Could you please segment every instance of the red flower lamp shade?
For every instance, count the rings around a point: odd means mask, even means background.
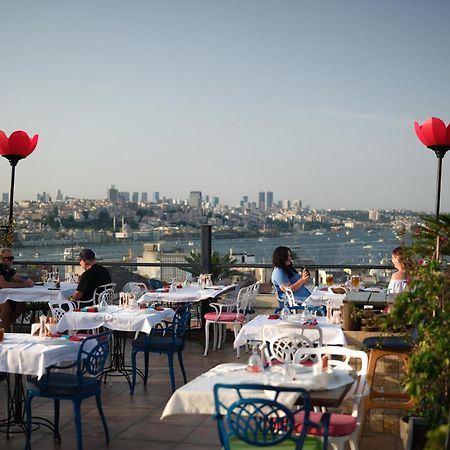
[[[414,122],[415,130],[417,136],[422,143],[427,147],[435,151],[436,155],[441,158],[445,155],[446,151],[450,149],[450,123],[447,127],[441,119],[433,117],[429,117],[421,126],[418,122]]]
[[[37,145],[38,139],[38,135],[36,135],[31,139],[25,131],[14,131],[8,138],[4,132],[0,130],[0,155],[8,159],[12,165],[16,165],[19,160],[25,158],[33,152]]]

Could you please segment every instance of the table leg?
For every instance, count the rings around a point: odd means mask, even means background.
[[[132,366],[126,364],[125,359],[125,355],[128,332],[114,330],[110,346],[110,362],[109,366],[105,368],[102,374],[105,384],[108,376],[114,377],[117,376],[124,376],[131,388],[131,380]],[[144,374],[140,369],[136,368],[137,373],[144,381]]]
[[[7,418],[1,421],[0,422],[0,432],[5,433],[8,440],[11,434],[26,433],[25,402],[25,392],[23,382],[23,376],[20,374],[7,374]],[[41,417],[36,417],[32,416],[32,424],[33,430],[37,429],[41,426],[45,426],[54,432],[55,428],[53,422]],[[56,439],[60,439],[58,432],[58,436],[55,436]]]

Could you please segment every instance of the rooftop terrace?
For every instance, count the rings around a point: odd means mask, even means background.
[[[118,449],[137,450],[146,449],[203,450],[220,448],[216,426],[211,417],[196,415],[173,416],[161,421],[160,416],[171,394],[166,355],[151,354],[150,359],[150,373],[147,389],[139,379],[134,396],[130,396],[127,382],[123,377],[109,378],[108,383],[104,385],[102,394],[105,413],[108,422],[111,438],[109,447],[105,443],[103,431],[95,403],[91,398],[82,402],[82,419],[84,446],[85,450]],[[361,450],[381,449],[398,450],[403,449],[399,434],[399,412],[372,411],[364,431],[360,445]],[[203,346],[196,339],[204,336],[195,334],[187,343],[184,356],[188,379],[189,381],[221,362],[236,362],[236,355],[230,339],[224,348],[210,353],[207,358],[203,357]],[[68,402],[61,402],[61,444],[54,442],[50,431],[46,429],[35,430],[32,434],[32,450],[69,450],[76,449],[76,439],[73,420],[72,405]],[[23,434],[16,434],[7,441],[5,436],[0,436],[2,450],[24,449],[25,438]],[[39,399],[33,401],[33,414],[51,418],[53,413],[52,402]],[[349,345],[355,348],[368,333],[354,332],[347,334]],[[1,382],[0,387],[0,405],[6,405],[6,382]],[[385,368],[388,373],[381,382],[389,382],[396,371]],[[179,368],[176,363],[177,386],[181,386],[182,380]],[[0,415],[0,420],[5,418],[4,406]],[[241,358],[245,363],[248,356],[244,353]],[[138,365],[143,365],[143,360],[138,361]]]

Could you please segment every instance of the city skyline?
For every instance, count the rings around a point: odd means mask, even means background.
[[[0,21],[0,45],[6,70],[0,73],[1,92],[0,129],[9,134],[18,128],[40,136],[36,151],[17,165],[15,200],[33,200],[37,192],[61,192],[70,197],[104,199],[106,186],[114,184],[130,192],[159,192],[170,198],[188,198],[191,189],[219,197],[222,204],[237,205],[244,194],[258,203],[258,192],[273,192],[277,200],[301,199],[304,205],[326,209],[408,209],[434,211],[435,201],[436,157],[415,136],[413,121],[421,123],[431,114],[450,122],[446,45],[449,40],[450,3],[436,0],[428,4],[416,0],[323,2],[253,0],[224,2],[200,0],[164,2],[136,0],[130,3],[80,0],[72,5],[50,0],[29,3],[21,0],[3,5]],[[450,156],[444,157],[441,212],[450,212]],[[0,166],[1,192],[9,192],[10,166],[3,158]]]

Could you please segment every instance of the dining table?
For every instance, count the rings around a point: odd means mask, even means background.
[[[122,306],[112,305],[108,305],[105,310],[98,310],[98,306],[95,308],[87,308],[87,311],[69,311],[64,314],[56,326],[56,331],[60,333],[67,331],[72,332],[78,330],[88,330],[97,329],[103,327],[113,330],[113,334],[111,343],[110,362],[109,366],[105,368],[103,373],[106,379],[109,376],[124,376],[131,386],[131,367],[126,362],[126,345],[129,332],[141,332],[149,334],[154,327],[166,321],[172,321],[175,313],[172,308],[159,308],[157,309],[149,307],[141,308],[127,308]],[[137,371],[138,374],[143,380],[144,376],[138,368]]]
[[[4,338],[0,345],[0,372],[6,372],[7,392],[6,419],[0,420],[0,431],[5,431],[7,439],[12,434],[25,432],[26,426],[24,415],[24,407],[25,395],[23,383],[23,376],[34,376],[40,378],[46,373],[46,368],[54,364],[76,360],[81,343],[80,341],[71,340],[67,337],[63,338],[45,338],[22,333],[5,333]],[[34,427],[44,426],[53,430],[53,425],[49,420],[34,416],[32,422]]]
[[[209,311],[209,303],[215,300],[221,296],[236,290],[237,284],[203,286],[196,283],[192,283],[186,286],[182,285],[171,288],[162,288],[145,293],[138,299],[138,303],[157,303],[173,305],[184,303],[199,304],[200,328],[203,332],[205,325],[204,314]]]
[[[0,289],[0,304],[10,300],[18,302],[37,303],[46,303],[52,300],[61,300],[68,299],[75,291],[77,287],[76,283],[62,282],[60,288],[56,288],[52,285],[42,284],[36,284],[32,287],[12,288],[4,288]]]
[[[210,415],[215,413],[213,390],[215,384],[221,383],[230,384],[258,384],[276,386],[294,386],[303,388],[309,391],[312,406],[339,407],[355,381],[353,373],[346,370],[332,370],[315,373],[314,367],[305,367],[301,365],[295,365],[295,379],[287,379],[283,371],[283,366],[269,367],[258,373],[248,373],[246,364],[236,363],[225,363],[217,366],[204,373],[176,390],[167,403],[161,417],[161,421],[169,416],[179,414],[205,414]],[[290,407],[295,403],[296,397],[284,399]],[[232,397],[225,401],[230,403],[236,399]],[[260,395],[266,395],[262,391]]]
[[[295,330],[295,326],[302,323],[296,319],[301,319],[301,315],[292,315],[288,320],[282,320],[280,317],[272,319],[273,315],[267,315],[261,314],[242,326],[233,344],[235,349],[245,345],[251,341],[263,342],[263,333],[266,338],[281,332],[283,324],[288,326],[284,329]],[[332,323],[328,321],[326,317],[316,316],[317,325],[304,329],[304,336],[313,338],[316,335],[315,328],[320,328],[322,332],[323,345],[338,345],[345,346],[347,343],[341,324]]]

